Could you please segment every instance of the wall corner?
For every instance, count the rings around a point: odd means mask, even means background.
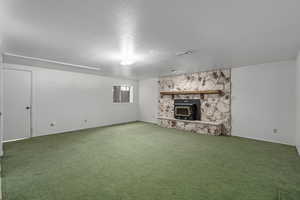
[[[299,50],[298,54],[296,66],[296,131],[295,135],[296,147],[298,151],[299,155],[300,155],[300,121],[300,52]]]

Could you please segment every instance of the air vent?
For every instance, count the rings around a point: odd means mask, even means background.
[[[180,52],[176,53],[176,56],[183,56],[192,54],[196,51],[192,50],[187,50]]]

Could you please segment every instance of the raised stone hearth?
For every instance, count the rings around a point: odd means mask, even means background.
[[[223,124],[219,122],[207,122],[195,120],[191,121],[192,120],[183,120],[171,118],[168,118],[160,117],[160,124],[162,127],[169,128],[175,128],[183,130],[185,130],[197,133],[204,134],[213,135],[217,136],[222,135],[223,131]]]
[[[161,77],[159,83],[161,92],[184,91],[194,91],[217,90],[221,90],[222,94],[189,94],[161,95],[159,102],[160,107],[159,114],[160,125],[164,127],[181,129],[203,134],[218,135],[231,135],[231,69],[221,69],[207,72],[200,72],[175,76]],[[201,99],[201,121],[194,121],[174,119],[174,99]]]

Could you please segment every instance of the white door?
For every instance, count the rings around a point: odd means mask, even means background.
[[[4,105],[3,109],[4,131],[4,141],[27,138],[31,137],[31,72],[29,71],[14,70],[8,69],[4,69]]]

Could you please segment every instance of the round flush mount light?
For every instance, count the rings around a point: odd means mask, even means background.
[[[124,59],[122,60],[121,60],[120,64],[124,66],[128,66],[134,64],[135,62],[133,60],[129,59]]]

